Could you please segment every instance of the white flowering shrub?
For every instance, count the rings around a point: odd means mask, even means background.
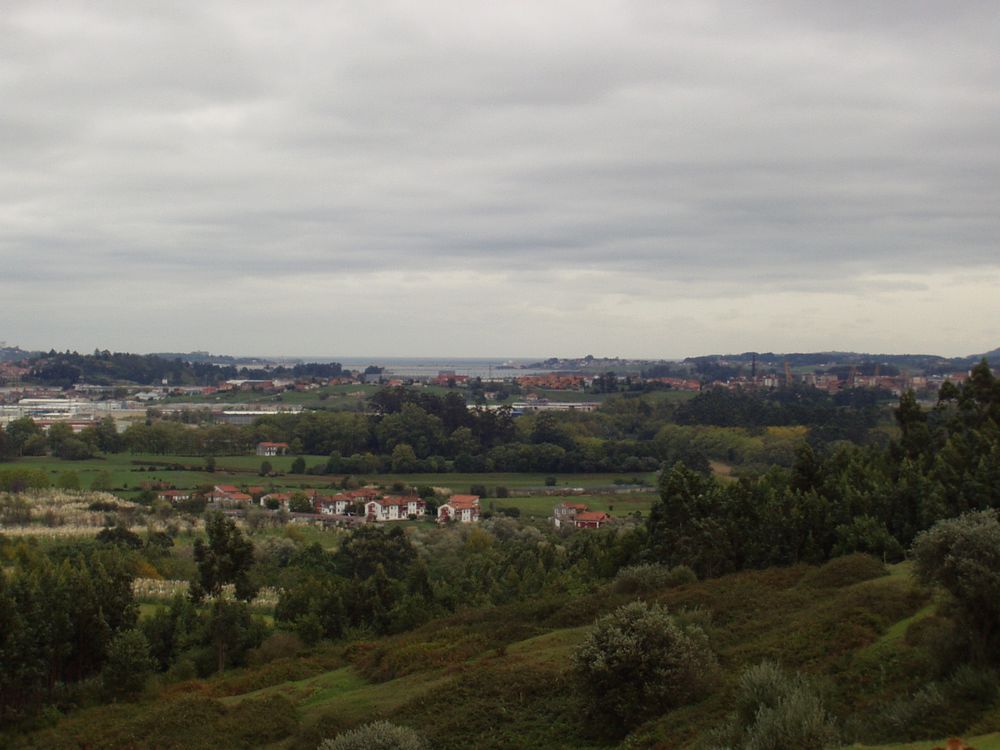
[[[386,721],[377,721],[340,734],[337,737],[325,740],[319,745],[318,750],[427,750],[428,746],[416,731],[407,727],[398,726]]]
[[[712,750],[784,750],[789,747],[798,750],[824,750],[839,744],[833,717],[827,712],[819,695],[801,675],[785,673],[776,663],[765,661],[744,671],[739,680],[734,703],[735,710],[728,722],[714,732]]]

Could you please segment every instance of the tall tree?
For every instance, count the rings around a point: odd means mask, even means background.
[[[199,575],[191,584],[190,590],[192,599],[197,602],[207,595],[216,598],[220,598],[224,585],[234,584],[236,597],[247,602],[256,596],[257,588],[249,578],[249,571],[254,561],[253,543],[244,537],[233,521],[218,513],[210,513],[206,519],[207,544],[199,538],[194,545],[194,556]]]

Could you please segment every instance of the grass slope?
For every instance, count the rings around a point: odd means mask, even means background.
[[[907,628],[931,614],[931,601],[914,587],[905,566],[873,578],[878,566],[835,561],[820,569],[804,566],[743,573],[651,593],[648,598],[705,623],[726,675],[712,696],[636,729],[627,739],[602,735],[602,721],[588,717],[570,672],[570,657],[597,617],[632,599],[605,587],[580,596],[563,595],[503,606],[464,611],[404,634],[348,644],[326,644],[299,658],[288,658],[203,681],[179,683],[134,704],[88,708],[71,714],[17,747],[116,749],[130,747],[211,747],[215,750],[255,746],[284,750],[313,750],[322,738],[379,717],[420,729],[437,750],[523,748],[658,748],[697,747],[711,729],[727,717],[737,676],[744,667],[768,657],[810,675],[824,687],[829,707],[839,716],[873,724],[888,701],[910,694],[928,679],[926,655],[907,642]],[[1000,750],[997,737],[980,716],[976,748]],[[931,742],[878,746],[881,750],[933,747]],[[180,712],[191,709],[189,723],[175,721]],[[140,731],[149,733],[141,743],[127,744]],[[198,742],[184,744],[192,731],[199,735]]]
[[[934,747],[945,747],[946,738],[931,740],[899,744],[873,745],[853,745],[847,746],[842,750],[929,750]],[[962,741],[978,750],[1000,750],[1000,733],[992,733],[987,735],[966,738]]]

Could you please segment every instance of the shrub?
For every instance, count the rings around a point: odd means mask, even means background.
[[[666,588],[670,588],[697,581],[697,576],[689,567],[681,565],[671,568],[665,565],[653,563],[646,563],[624,567],[619,570],[613,582],[613,590],[618,593],[630,594],[635,593],[642,593]]]
[[[336,738],[324,740],[319,746],[317,750],[426,750],[427,745],[415,731],[407,727],[398,726],[386,721],[377,721],[340,734]]]
[[[545,486],[549,487],[556,486],[557,482],[557,478],[553,476],[547,476],[544,481]]]
[[[133,629],[123,631],[114,636],[108,647],[108,657],[102,673],[103,688],[109,696],[118,696],[132,694],[142,690],[146,680],[151,674],[155,665],[150,655],[149,643],[141,631]]]
[[[286,738],[294,734],[298,728],[298,721],[296,709],[293,703],[283,695],[277,694],[244,700],[230,707],[223,719],[218,722],[216,729],[218,736],[227,738],[229,746],[242,747],[262,747]]]
[[[903,548],[890,532],[884,523],[868,515],[854,517],[850,523],[838,525],[835,529],[836,542],[831,553],[835,555],[845,555],[855,552],[867,553],[895,562],[903,559]]]
[[[699,627],[682,625],[662,607],[634,601],[597,620],[592,632],[573,654],[573,668],[582,692],[588,697],[594,714],[616,720],[620,729],[627,729],[675,707],[693,702],[704,695],[714,684],[718,670],[716,659],[709,647],[705,633]]]
[[[968,639],[969,657],[975,660],[1000,662],[1000,520],[995,510],[966,513],[958,518],[941,521],[916,537],[912,550],[916,565],[916,574],[921,583],[941,585],[958,604],[952,610]]]
[[[888,740],[908,740],[929,736],[953,734],[963,731],[972,723],[984,708],[994,704],[997,694],[997,673],[991,670],[984,670],[963,664],[946,680],[928,683],[911,695],[899,698],[884,708],[880,714],[881,731],[878,736]]]
[[[250,651],[247,658],[248,663],[252,666],[260,666],[278,659],[296,657],[303,649],[303,642],[296,634],[280,631],[273,634],[263,641],[259,647]]]
[[[71,491],[79,491],[81,488],[80,478],[77,472],[73,471],[64,471],[57,478],[56,486],[61,489]]]
[[[744,671],[739,680],[735,698],[735,710],[727,724],[714,732],[715,746],[732,750],[784,750],[789,747],[798,750],[822,750],[833,745],[837,737],[832,718],[825,709],[819,696],[800,675],[789,675],[773,662],[765,661]]]
[[[856,553],[832,559],[822,566],[803,577],[802,584],[816,588],[840,588],[887,575],[888,571],[881,561],[869,555],[861,553]]]
[[[44,470],[21,467],[15,467],[0,470],[0,491],[18,493],[30,489],[44,489],[50,486],[49,478]]]

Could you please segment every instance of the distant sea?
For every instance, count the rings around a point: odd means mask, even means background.
[[[456,374],[471,377],[502,377],[506,375],[530,375],[551,372],[553,368],[529,369],[524,366],[540,360],[536,359],[468,358],[448,358],[360,357],[347,356],[343,357],[307,357],[295,358],[302,361],[317,362],[339,362],[346,370],[362,370],[368,366],[373,365],[384,368],[386,375],[405,377],[433,377],[444,371],[451,371]]]

